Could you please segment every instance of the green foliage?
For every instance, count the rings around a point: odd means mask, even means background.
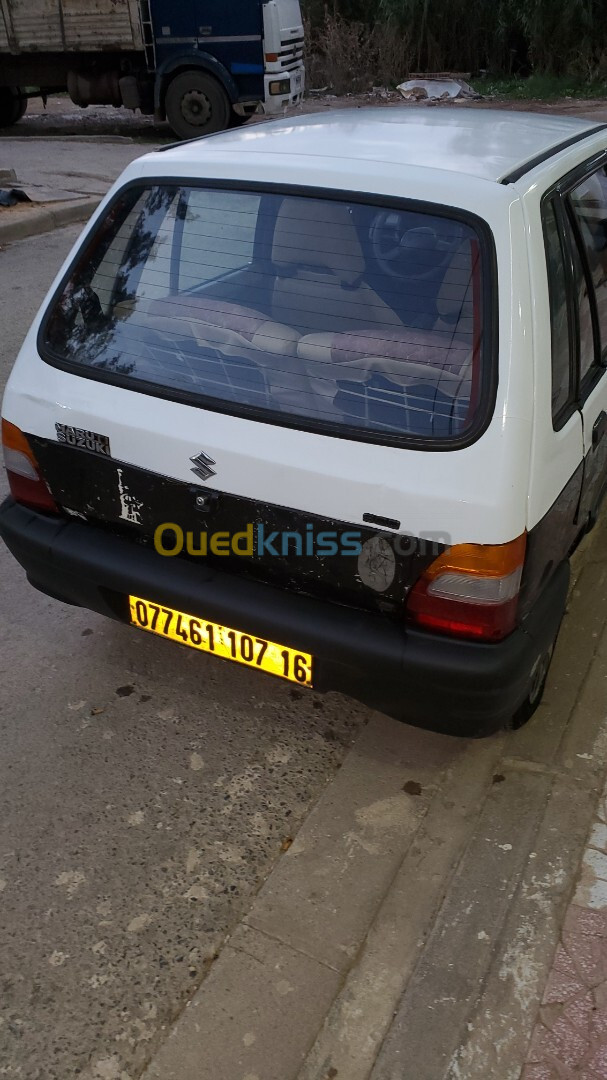
[[[567,98],[586,99],[607,97],[607,79],[584,81],[570,75],[560,76],[538,73],[527,78],[499,77],[487,77],[472,80],[473,88],[483,95],[514,100],[532,100],[543,101],[560,100]]]
[[[386,22],[397,32],[405,33],[412,49],[412,64],[416,70],[489,71],[496,75],[536,72],[558,75],[570,75],[585,83],[607,78],[607,13],[605,0],[303,0],[305,12],[314,27],[320,27],[327,15],[372,27]]]

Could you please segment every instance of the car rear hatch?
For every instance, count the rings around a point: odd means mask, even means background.
[[[473,442],[487,417],[491,371],[486,359],[487,317],[483,229],[467,215],[391,200],[374,205],[368,197],[267,190],[261,186],[162,183],[130,184],[115,200],[70,267],[39,327],[39,353],[56,372],[53,392],[37,391],[45,403],[46,422],[27,434],[53,496],[63,510],[175,557],[220,561],[224,567],[287,589],[400,616],[408,590],[445,545],[441,537],[406,536],[406,471],[414,457],[406,450],[450,451]]]

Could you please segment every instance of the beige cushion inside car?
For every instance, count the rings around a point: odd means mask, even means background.
[[[416,384],[429,386],[457,400],[469,397],[471,381],[472,352],[466,356],[463,363],[451,367],[380,354],[381,339],[377,339],[378,354],[352,356],[352,346],[339,348],[339,338],[333,333],[310,335],[301,339],[298,346],[299,356],[306,362],[307,370],[313,392],[331,402],[338,393],[338,381],[364,382],[377,373],[394,384],[396,388],[414,388]],[[362,340],[354,337],[355,349],[361,348]],[[453,358],[462,354],[462,348],[452,351]],[[403,352],[407,343],[403,341]],[[340,363],[340,353],[344,358]]]
[[[174,337],[184,336],[194,338],[199,345],[206,345],[228,355],[240,355],[249,356],[261,362],[258,352],[296,356],[299,336],[296,330],[268,319],[265,315],[234,304],[229,304],[229,314],[225,309],[225,302],[218,302],[215,310],[210,306],[197,308],[195,302],[186,307],[178,302],[173,305],[169,296],[165,301],[141,299],[131,299],[118,303],[112,312],[117,319],[129,319],[138,313],[145,316],[145,326]]]
[[[408,388],[422,382],[458,400],[469,395],[471,378],[473,319],[472,309],[473,289],[471,278],[471,248],[469,243],[461,245],[450,261],[437,297],[438,318],[432,331],[420,332],[419,336],[428,338],[424,345],[420,340],[420,361],[409,359],[406,354],[416,351],[415,338],[408,342],[409,328],[405,328],[402,346],[403,358],[382,355],[382,334],[392,340],[393,334],[385,331],[392,325],[397,329],[403,325],[392,312],[384,319],[370,317],[368,322],[361,318],[361,307],[346,327],[351,343],[336,341],[335,327],[324,325],[323,332],[302,335],[298,345],[299,356],[306,362],[313,392],[331,401],[338,393],[337,380],[364,381],[377,372],[400,388]],[[363,330],[362,339],[371,327],[377,331],[377,342],[368,342],[369,354],[352,359],[347,352],[364,348],[364,341],[356,339],[356,329]],[[445,351],[445,366],[423,362],[423,354],[428,349]],[[344,350],[344,362],[340,362],[340,348]],[[355,265],[351,260],[348,266],[353,273]]]
[[[272,314],[279,322],[293,327],[303,335],[322,331],[341,332],[361,326],[386,325],[401,326],[401,322],[395,312],[361,279],[365,269],[364,254],[348,207],[342,204],[311,199],[291,199],[284,202],[277,217],[273,242],[272,259],[277,275],[273,293]]]

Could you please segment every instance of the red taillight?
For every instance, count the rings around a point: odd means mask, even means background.
[[[489,641],[497,641],[506,637],[515,627],[520,587],[526,547],[526,534],[511,542],[501,545],[457,545],[444,552],[424,573],[411,592],[407,606],[407,616],[410,622],[427,629],[462,638]]]
[[[38,510],[53,513],[60,512],[41,474],[36,459],[26,438],[18,427],[2,419],[2,442],[4,454],[4,461],[12,497],[18,502]]]

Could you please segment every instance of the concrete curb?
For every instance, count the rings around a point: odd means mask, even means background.
[[[102,196],[92,196],[59,203],[55,205],[49,204],[42,206],[33,205],[17,211],[15,216],[5,221],[0,218],[0,245],[6,244],[51,231],[70,224],[86,221],[97,208],[102,200]]]

